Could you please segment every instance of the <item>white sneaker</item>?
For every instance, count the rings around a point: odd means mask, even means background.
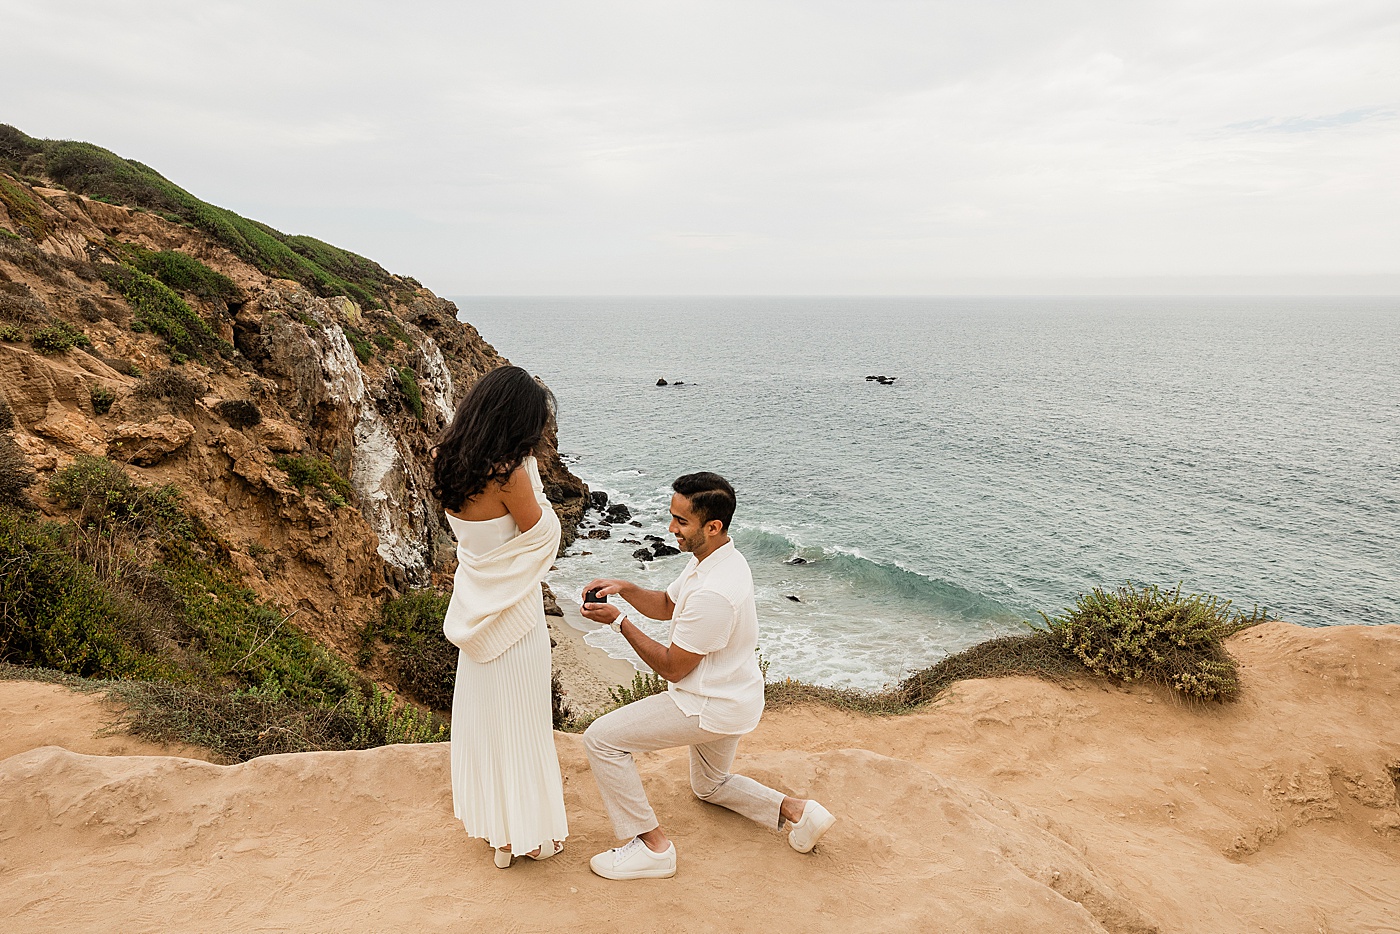
[[[808,800],[805,804],[801,819],[790,827],[789,842],[793,849],[801,853],[810,852],[824,834],[834,825],[836,818],[815,800]]]
[[[604,878],[615,880],[625,880],[674,877],[676,870],[676,850],[672,842],[663,853],[654,853],[640,837],[635,837],[622,847],[607,850],[592,857],[590,867],[594,873]]]

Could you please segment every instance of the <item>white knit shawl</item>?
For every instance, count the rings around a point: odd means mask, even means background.
[[[476,663],[485,663],[497,657],[532,630],[538,620],[538,609],[542,602],[541,585],[557,554],[561,536],[560,522],[551,505],[541,490],[537,472],[531,470],[542,513],[538,523],[485,554],[474,555],[458,544],[458,561],[453,590],[443,627],[444,636]]]

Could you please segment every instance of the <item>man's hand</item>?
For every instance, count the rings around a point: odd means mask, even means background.
[[[604,625],[609,625],[623,615],[619,608],[604,603],[585,603],[582,608],[581,613],[586,619]]]
[[[585,602],[582,607],[582,615],[591,621],[605,625],[609,625],[624,614],[618,608],[605,603],[595,603]],[[625,581],[610,579],[595,579],[584,587],[582,596],[585,601],[589,593],[594,591],[603,596],[616,596],[629,584]]]

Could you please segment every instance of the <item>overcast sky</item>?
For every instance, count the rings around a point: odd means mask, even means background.
[[[946,2],[445,2],[160,2],[0,0],[5,68],[0,118],[37,137],[84,139],[148,164],[198,196],[291,233],[309,233],[416,277],[440,294],[915,293],[978,291],[1211,290],[1400,291],[1400,4],[1393,0],[1203,0],[1138,4],[1124,0],[950,0]]]

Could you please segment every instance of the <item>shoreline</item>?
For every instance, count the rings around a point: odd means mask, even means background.
[[[630,685],[637,670],[630,662],[610,656],[603,650],[587,643],[583,637],[598,626],[582,617],[579,607],[567,599],[556,601],[563,616],[546,616],[553,643],[552,662],[560,677],[560,681],[573,716],[578,717],[594,714],[612,702],[607,689],[622,685]]]

